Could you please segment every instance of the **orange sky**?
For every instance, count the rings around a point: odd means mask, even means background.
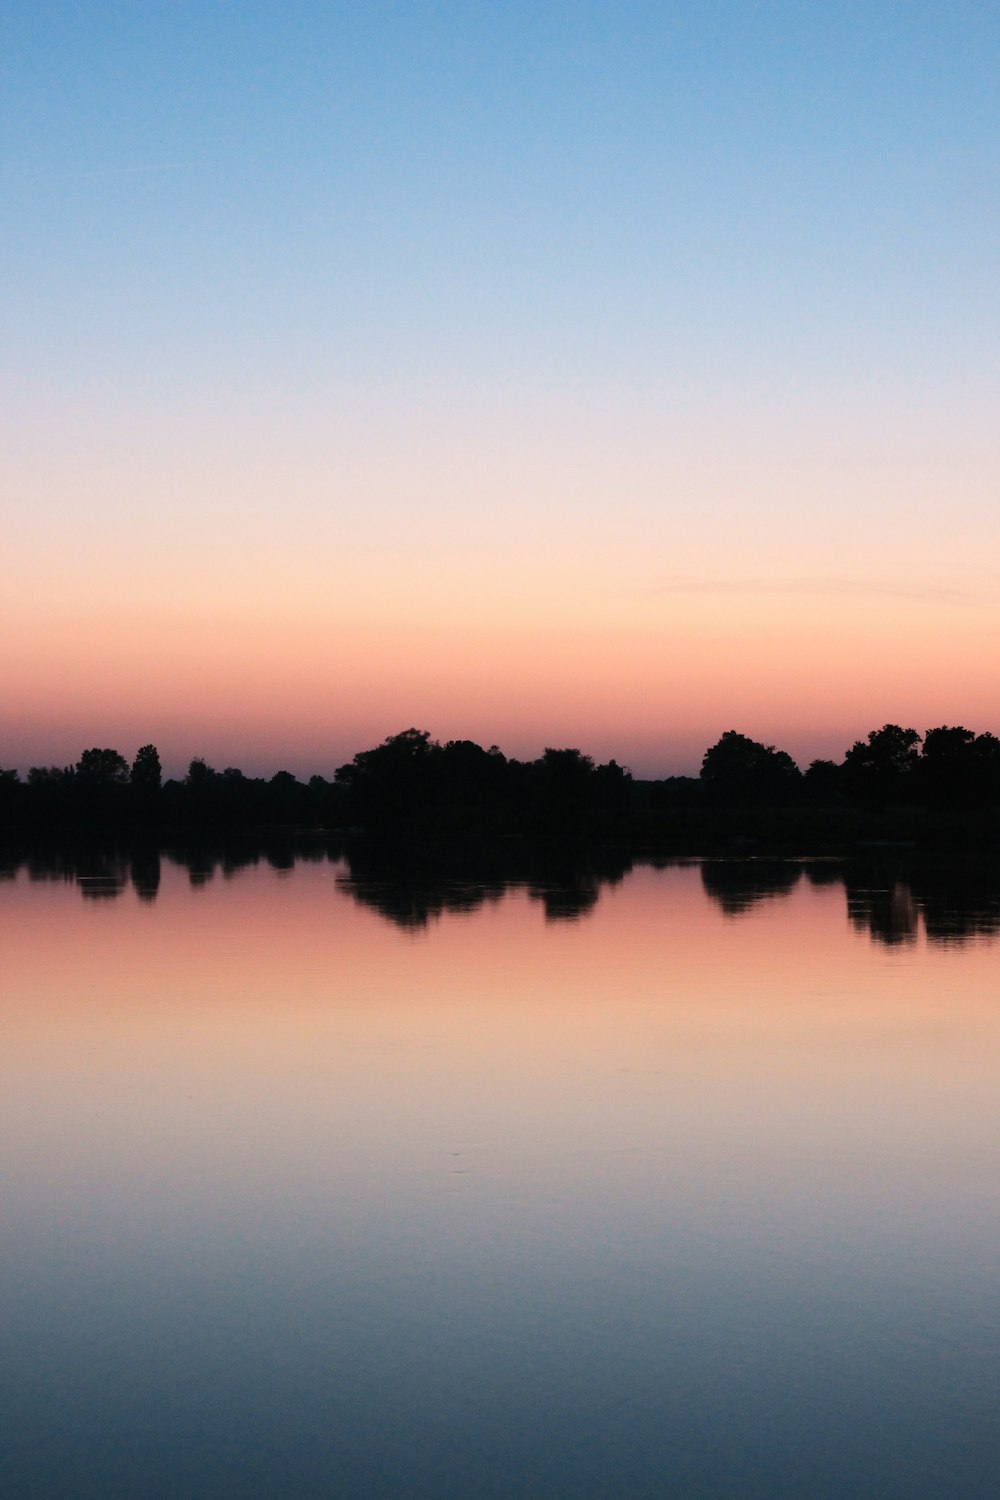
[[[962,592],[888,584],[856,585],[829,573],[792,581],[719,577],[700,584],[657,583],[655,570],[633,558],[500,559],[471,554],[461,563],[354,557],[326,577],[325,567],[276,565],[265,584],[246,565],[217,580],[191,579],[175,596],[170,578],[132,577],[123,559],[120,581],[97,579],[94,596],[71,579],[54,577],[44,593],[15,578],[4,607],[3,762],[18,765],[74,761],[89,744],[112,744],[128,755],[151,738],[175,773],[195,755],[248,770],[326,774],[357,751],[413,723],[440,738],[470,737],[513,754],[537,755],[546,744],[575,744],[602,759],[614,756],[640,773],[696,772],[705,747],[731,727],[786,748],[803,764],[816,755],[840,756],[853,740],[888,720],[925,728],[950,721],[997,730],[998,674],[993,601],[985,578]]]

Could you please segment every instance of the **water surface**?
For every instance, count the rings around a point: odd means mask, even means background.
[[[0,1157],[4,1191],[0,1392],[5,1492],[18,1497],[517,1497],[993,1497],[999,1470],[998,1165],[1000,1154],[998,903],[991,888],[851,874],[834,865],[723,864],[431,882],[326,860],[232,868],[145,858],[19,870],[0,885],[4,977]]]

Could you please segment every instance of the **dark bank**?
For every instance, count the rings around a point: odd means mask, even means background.
[[[992,852],[1000,840],[1000,739],[956,725],[918,731],[887,723],[850,747],[841,761],[814,760],[803,772],[786,752],[730,730],[705,751],[699,775],[640,780],[614,759],[600,765],[578,748],[547,748],[537,760],[523,761],[469,740],[435,741],[427,730],[405,729],[324,776],[300,780],[284,769],[267,778],[246,776],[235,766],[218,770],[196,757],[183,779],[164,779],[156,746],[142,746],[131,763],[115,748],[87,748],[73,767],[33,767],[23,781],[15,770],[0,771],[0,839],[11,847],[76,838],[104,837],[149,842],[206,835],[249,836],[268,830],[314,830],[431,843],[479,845],[512,838],[568,848],[601,843],[639,851],[821,854],[893,846]]]

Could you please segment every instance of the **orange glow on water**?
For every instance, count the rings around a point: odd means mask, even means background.
[[[575,1135],[591,1151],[606,1130],[615,1149],[649,1141],[650,1128],[678,1130],[699,1159],[738,1149],[741,1129],[794,1158],[802,1128],[815,1133],[808,1150],[829,1153],[829,1168],[853,1158],[877,1115],[884,1150],[911,1152],[933,1141],[932,1162],[949,1160],[992,1097],[1000,1042],[995,1010],[995,949],[973,946],[959,956],[925,947],[881,954],[847,925],[842,887],[807,884],[733,919],[705,897],[696,869],[636,870],[581,922],[545,923],[540,904],[517,890],[472,913],[446,915],[419,934],[402,932],[344,896],[332,867],[307,865],[283,877],[258,869],[195,890],[169,865],[156,903],[143,906],[130,891],[113,900],[84,900],[72,886],[7,884],[0,893],[5,920],[7,1145],[30,1138],[44,1159],[46,1135],[69,1128],[75,1110],[91,1110],[103,1092],[118,1098],[156,1152],[183,1138],[187,1113],[210,1113],[219,1151],[268,1174],[268,1130],[284,1132],[286,1152],[321,1120],[325,1145],[339,1162],[348,1148],[365,1154],[394,1139],[401,1156],[465,1149],[470,1128],[490,1141],[500,1126],[547,1149],[565,1149]],[[962,1074],[965,1105],[957,1112],[941,1069],[942,1047]],[[47,1123],[28,1108],[42,1093],[51,1103]],[[130,1142],[108,1139],[106,1149],[116,1160]]]

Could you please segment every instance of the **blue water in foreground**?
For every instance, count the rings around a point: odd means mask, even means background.
[[[1000,1482],[1000,952],[991,921],[949,905],[947,921],[903,883],[848,890],[831,867],[745,882],[693,866],[636,869],[575,906],[536,884],[447,896],[407,914],[331,862],[206,879],[164,862],[153,898],[124,882],[10,879],[0,886],[4,971],[0,1166],[3,1176],[0,1486],[12,1500],[412,1497],[589,1497],[992,1500]]]

